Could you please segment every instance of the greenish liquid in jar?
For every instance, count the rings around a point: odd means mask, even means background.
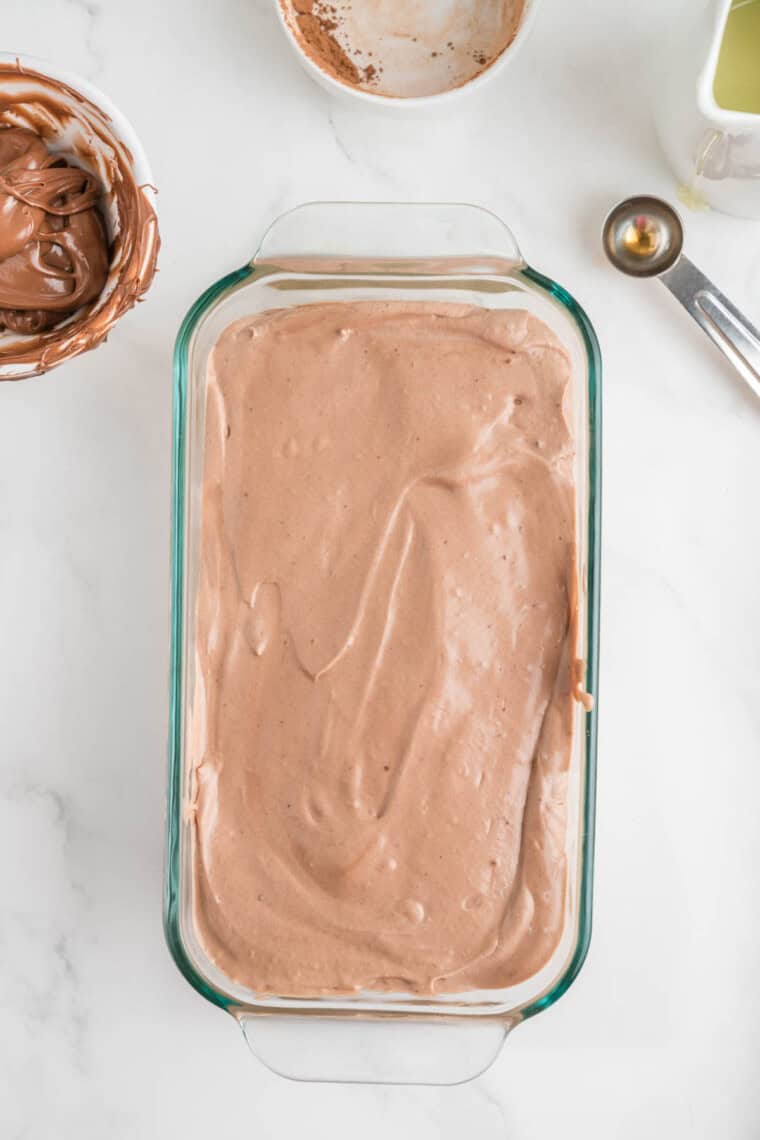
[[[720,107],[726,110],[760,114],[760,0],[734,0],[726,22],[713,87],[715,100]]]

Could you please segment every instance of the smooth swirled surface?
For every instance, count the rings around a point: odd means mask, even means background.
[[[96,207],[101,192],[96,178],[49,150],[40,136],[25,128],[0,128],[0,326],[16,332],[36,333],[57,323],[100,295],[108,276],[109,252],[104,227]]]
[[[575,524],[569,359],[550,329],[525,312],[496,312],[450,304],[354,302],[304,306],[244,319],[226,329],[213,349],[208,378],[197,635],[197,690],[189,738],[193,750],[194,912],[200,943],[229,978],[261,992],[302,995],[376,989],[426,993],[502,987],[524,980],[548,961],[562,934],[566,911],[567,774],[572,743],[576,580]]]

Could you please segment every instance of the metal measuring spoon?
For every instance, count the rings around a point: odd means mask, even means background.
[[[756,395],[760,398],[760,333],[683,253],[683,225],[676,211],[664,201],[655,197],[639,196],[623,200],[608,215],[603,228],[603,244],[608,259],[620,271],[635,277],[658,277],[720,349]]]

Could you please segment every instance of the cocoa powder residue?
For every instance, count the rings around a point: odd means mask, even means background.
[[[337,25],[335,18],[335,10],[321,4],[315,4],[314,0],[293,0],[298,27],[308,53],[318,65],[342,81],[358,86],[363,79],[359,70],[340,45],[334,35]]]

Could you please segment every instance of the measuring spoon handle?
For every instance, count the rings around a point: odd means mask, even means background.
[[[682,255],[673,267],[660,275],[660,279],[713,341],[747,383],[756,396],[760,397],[760,333],[689,259]]]

